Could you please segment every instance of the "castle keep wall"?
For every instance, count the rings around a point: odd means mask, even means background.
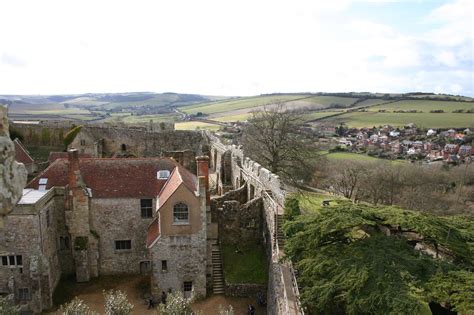
[[[136,274],[140,272],[140,262],[149,261],[148,251],[145,244],[147,229],[153,218],[141,218],[140,199],[124,198],[91,198],[91,228],[98,236],[100,269],[99,274],[135,273]],[[119,250],[115,249],[115,240],[131,240],[131,249]],[[156,200],[153,198],[153,207],[156,207]]]

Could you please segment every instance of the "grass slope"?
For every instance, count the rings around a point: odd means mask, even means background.
[[[325,121],[334,123],[335,124],[344,123],[350,127],[369,127],[383,125],[387,124],[395,126],[402,126],[408,123],[415,123],[418,127],[433,128],[453,128],[474,127],[474,114],[458,113],[382,113],[370,111],[368,112],[353,112],[334,117],[330,117]]]

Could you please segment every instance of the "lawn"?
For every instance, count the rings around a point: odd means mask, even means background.
[[[305,213],[316,212],[320,210],[323,206],[322,204],[324,200],[334,200],[329,204],[333,205],[336,204],[337,200],[343,200],[344,198],[340,196],[333,195],[328,193],[324,194],[320,193],[316,193],[304,192],[306,193],[298,194],[297,196],[299,203],[300,208],[304,214]]]
[[[267,282],[268,273],[266,261],[265,250],[261,245],[239,245],[239,246],[227,244],[223,244],[221,247],[223,258],[223,265],[226,282],[231,283],[245,283],[266,284]]]
[[[178,130],[191,130],[204,129],[214,131],[220,129],[220,126],[216,124],[212,124],[204,122],[194,121],[190,121],[186,122],[183,122],[175,123],[175,129]]]
[[[418,127],[431,128],[459,128],[474,127],[474,114],[460,113],[382,113],[370,111],[368,112],[354,112],[348,113],[325,120],[324,121],[330,121],[335,124],[344,123],[350,127],[370,127],[388,124],[395,126],[402,126],[409,123],[415,123]]]

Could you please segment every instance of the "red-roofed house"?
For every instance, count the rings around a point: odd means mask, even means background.
[[[14,286],[22,288],[22,294],[27,294],[28,298],[24,303],[31,310],[38,312],[52,306],[52,294],[61,276],[74,273],[78,282],[84,282],[96,276],[130,273],[152,274],[152,292],[158,294],[169,289],[182,291],[186,295],[206,296],[206,277],[211,271],[207,240],[207,217],[209,209],[208,180],[208,157],[201,157],[197,160],[199,179],[171,158],[137,158],[121,159],[79,158],[78,150],[71,150],[66,158],[58,158],[27,185],[23,198],[14,210],[9,222],[9,238],[21,240],[26,236],[31,240],[20,247],[18,242],[10,244],[16,249],[12,262],[21,267],[22,273],[14,274],[7,269],[0,269],[0,282],[11,282],[9,277],[14,276]],[[39,284],[35,273],[42,272],[40,279],[50,279],[45,283]],[[18,224],[35,227],[26,231],[21,229]],[[21,222],[16,223],[16,214]],[[40,257],[48,257],[47,261]]]

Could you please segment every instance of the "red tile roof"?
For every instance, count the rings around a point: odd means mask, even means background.
[[[153,243],[160,235],[160,231],[159,220],[157,217],[149,226],[148,228],[146,240],[146,245],[148,249]]]
[[[182,176],[183,182],[188,188],[195,190],[197,180],[195,176],[183,167],[173,160],[168,158],[139,158],[117,159],[113,158],[107,159],[91,158],[89,159],[80,159],[79,168],[83,179],[87,187],[91,188],[93,197],[100,198],[156,198],[167,181],[157,179],[157,172],[160,170],[168,170],[171,172],[176,168]],[[56,186],[66,186],[68,183],[68,167],[69,163],[68,159],[57,159],[51,165],[28,184],[27,188],[38,189],[40,178],[47,178],[48,180],[46,189]]]
[[[188,171],[181,166],[177,166],[173,171],[163,187],[162,188],[158,196],[158,203],[160,208],[173,194],[178,187],[183,183],[187,188],[193,192],[197,190],[197,178]]]
[[[24,164],[27,165],[33,164],[34,162],[33,158],[29,155],[28,151],[24,147],[18,139],[14,139],[15,155],[15,160]]]
[[[66,152],[50,152],[48,159],[48,163],[51,164],[57,159],[62,158],[68,158],[68,153]],[[92,158],[92,155],[90,154],[84,153],[80,153],[79,156],[81,158]]]

